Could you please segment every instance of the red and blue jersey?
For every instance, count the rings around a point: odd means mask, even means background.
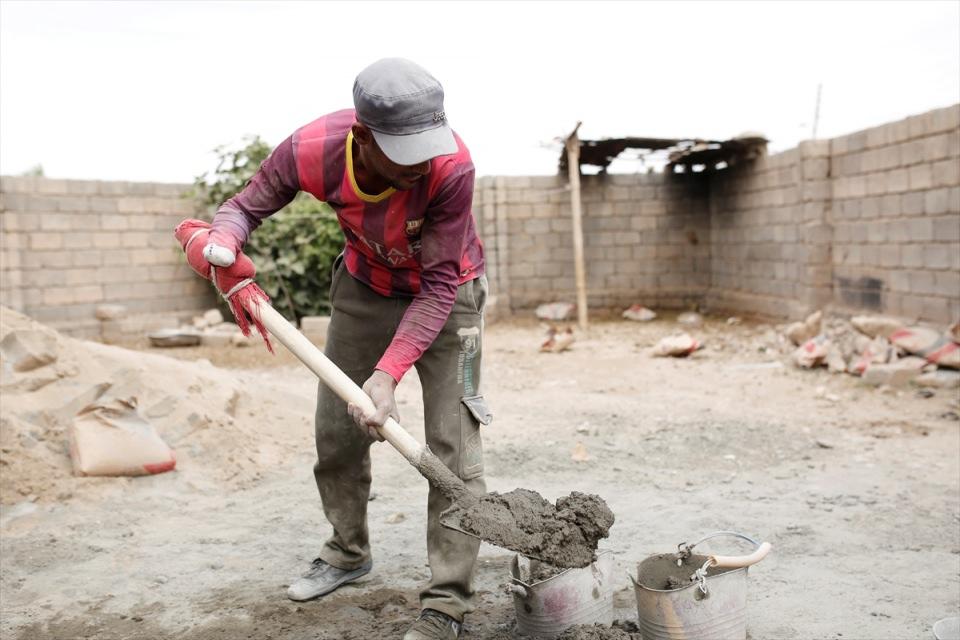
[[[262,220],[285,206],[302,190],[329,204],[336,212],[345,237],[344,264],[352,276],[383,296],[413,297],[391,344],[377,366],[399,380],[434,340],[447,319],[455,301],[458,286],[483,274],[484,267],[483,249],[471,211],[475,172],[468,149],[457,135],[458,152],[431,160],[430,172],[407,191],[390,189],[379,194],[365,194],[354,180],[352,130],[356,119],[353,109],[330,113],[297,130],[274,150],[245,188],[221,206],[213,220],[213,241],[239,250]]]

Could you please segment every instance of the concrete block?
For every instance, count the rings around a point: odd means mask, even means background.
[[[909,292],[909,276],[907,271],[902,269],[891,270],[887,283],[891,290],[902,292]],[[910,247],[905,246],[901,248],[901,254]]]
[[[98,282],[98,268],[90,268],[92,267],[82,268],[77,267],[65,270],[63,274],[62,283],[68,285],[77,285],[94,284]]]
[[[878,150],[877,167],[878,170],[887,170],[899,167],[901,164],[901,150],[900,145],[892,144]]]
[[[131,232],[133,231],[120,234],[121,240],[121,246],[128,248],[144,248],[148,246],[148,234],[141,232]]]
[[[75,302],[74,293],[74,288],[70,287],[50,287],[43,290],[43,305],[55,306],[71,304]]]
[[[100,229],[107,231],[120,231],[127,230],[129,226],[128,218],[132,217],[126,214],[118,213],[111,214],[104,214],[100,215]]]
[[[94,250],[83,250],[79,251],[71,251],[72,262],[72,266],[81,267],[100,266],[102,258],[101,256],[101,252]]]
[[[926,247],[924,253],[924,266],[928,269],[949,269],[951,261],[950,256],[951,251],[956,251],[956,247],[952,247],[946,244],[931,244]],[[960,293],[960,289],[950,293],[955,294]]]
[[[42,177],[38,177],[34,187],[34,192],[44,194],[63,194],[67,193],[67,180],[59,179],[54,179]]]
[[[889,124],[890,130],[889,135],[890,139],[890,143],[899,143],[908,140],[910,137],[909,124],[906,118]]]
[[[880,266],[891,268],[899,266],[900,262],[900,246],[893,244],[886,244],[880,246]]]
[[[939,188],[931,190],[925,192],[924,201],[924,210],[927,215],[938,215],[948,212],[948,207],[949,189],[945,188]]]
[[[879,263],[879,246],[874,244],[868,244],[866,245],[861,245],[862,260],[864,265],[869,266],[877,266]]]
[[[890,140],[890,131],[886,124],[866,130],[866,144],[868,148],[882,147],[888,144]]]
[[[121,234],[116,232],[107,232],[102,231],[93,233],[93,246],[97,248],[111,249],[121,247]]]
[[[900,194],[890,194],[880,198],[879,211],[879,215],[883,218],[894,218],[902,216],[902,209],[901,202],[902,198]]]
[[[942,295],[955,298],[960,290],[960,272],[953,270],[937,271],[934,275],[934,280],[935,286]]]
[[[873,220],[880,217],[880,197],[874,198],[866,198],[856,201],[860,203],[860,217],[865,220]]]
[[[29,245],[31,250],[54,250],[63,248],[63,234],[58,232],[31,232],[29,235]]]
[[[67,231],[71,229],[72,224],[71,215],[64,213],[51,213],[47,212],[38,215],[41,231]]]
[[[867,181],[865,176],[861,175],[849,177],[848,181],[849,197],[860,198],[864,197],[866,194],[866,189]]]
[[[99,181],[69,180],[67,183],[67,192],[71,194],[88,196],[93,195],[97,195],[99,192]]]
[[[529,218],[523,221],[523,231],[532,235],[538,235],[550,232],[550,221],[542,218]]]
[[[949,158],[957,152],[952,153],[951,144],[952,146],[951,133],[943,133],[931,136],[923,140],[924,154],[924,161],[929,162]]]
[[[866,175],[866,194],[869,196],[877,196],[887,193],[888,189],[888,183],[887,172],[880,173],[871,173]]]
[[[558,205],[539,202],[540,203],[533,204],[531,212],[532,216],[536,218],[555,218],[559,216],[560,212]]]
[[[866,384],[872,386],[888,385],[894,387],[902,387],[907,385],[910,381],[919,376],[927,363],[925,359],[913,356],[909,356],[888,364],[872,364],[863,372],[862,381]]]
[[[923,215],[925,211],[925,192],[908,192],[902,195],[901,202],[901,211],[904,216],[916,216]]]
[[[926,161],[924,143],[922,139],[920,140],[910,140],[900,145],[899,149],[901,160],[901,166],[909,166]]]
[[[910,290],[912,294],[929,295],[934,295],[938,292],[935,281],[933,272],[924,270],[913,270],[909,272],[910,284]]]
[[[953,215],[953,216],[938,218],[932,220],[933,230],[933,236],[942,242],[960,242],[960,216]]]
[[[930,218],[924,217],[923,218],[913,219],[909,220],[909,240],[918,243],[926,243],[934,239],[933,228],[933,222]]]
[[[87,284],[89,285],[79,286],[74,288],[73,298],[76,303],[93,303],[102,301],[104,299],[102,286],[98,284]]]
[[[885,172],[884,173],[887,183],[887,193],[903,192],[909,189],[908,174],[906,169],[901,168]]]
[[[931,132],[951,131],[960,128],[960,105],[954,105],[936,110],[930,113],[931,121]]]
[[[933,181],[933,176],[932,165],[928,163],[924,163],[911,166],[908,171],[908,185],[911,190],[923,190],[928,189],[934,186]]]
[[[951,158],[938,161],[932,164],[931,169],[933,186],[938,187],[948,187],[960,184],[960,159],[956,158]]]
[[[94,197],[90,197],[88,200],[89,210],[102,213],[112,213],[118,211],[118,198]]]
[[[124,213],[143,213],[147,210],[144,205],[144,199],[140,198],[125,197],[123,198],[119,198],[116,202],[117,211]]]
[[[883,223],[877,222],[872,222],[867,225],[867,239],[869,243],[873,244],[885,242],[887,240],[886,227]]]

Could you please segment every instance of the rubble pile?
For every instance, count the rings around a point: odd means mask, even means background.
[[[958,344],[957,324],[944,331],[922,326],[909,326],[895,319],[881,316],[857,316],[848,321],[840,318],[823,319],[823,314],[819,310],[801,322],[796,322],[782,328],[782,334],[796,346],[792,356],[793,363],[800,368],[826,367],[831,373],[845,373],[861,377],[865,383],[875,386],[903,386],[911,382],[919,385],[950,388],[960,387],[960,344]]]

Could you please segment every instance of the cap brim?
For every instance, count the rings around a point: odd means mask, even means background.
[[[445,125],[414,134],[402,135],[393,135],[371,130],[374,138],[381,149],[390,160],[399,165],[415,165],[439,156],[455,154],[458,150],[458,145],[452,131],[449,126]]]

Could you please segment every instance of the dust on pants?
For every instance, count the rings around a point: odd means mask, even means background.
[[[463,479],[469,491],[479,495],[485,492],[480,427],[492,419],[480,389],[483,327],[482,314],[487,292],[485,276],[460,285],[453,310],[439,335],[415,365],[422,384],[426,443],[444,464]],[[371,479],[369,447],[374,441],[356,426],[347,413],[346,403],[323,385],[319,387],[316,418],[317,461],[314,471],[325,513],[334,530],[319,556],[331,565],[345,569],[355,569],[370,558],[367,510]],[[331,287],[332,314],[327,339],[326,355],[360,386],[367,380],[389,344],[410,300],[381,296],[353,278],[338,259]],[[474,608],[472,585],[479,543],[475,538],[440,526],[439,514],[450,505],[448,500],[431,486],[428,499],[427,547],[432,579],[421,593],[421,607],[438,610],[460,620]]]

